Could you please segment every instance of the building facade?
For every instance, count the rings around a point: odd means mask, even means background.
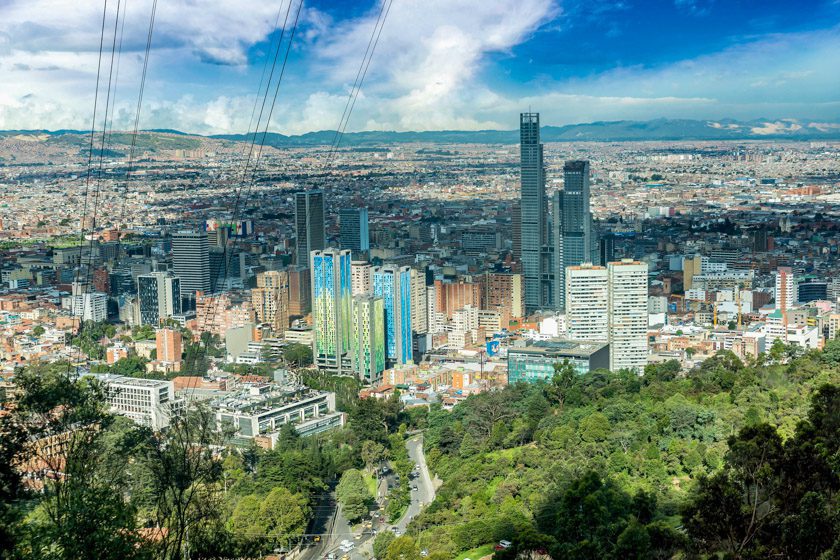
[[[366,252],[370,250],[368,214],[367,208],[342,208],[339,212],[340,231],[339,235],[340,245],[342,249],[347,249],[356,252]]]
[[[182,297],[194,300],[196,292],[209,293],[211,289],[211,280],[208,239],[205,232],[181,231],[172,234],[172,254],[174,275],[180,278],[180,288]]]
[[[353,368],[358,374],[361,381],[374,385],[378,385],[382,378],[386,363],[385,359],[384,300],[367,295],[353,296],[353,337],[351,345],[352,360]]]
[[[568,336],[571,340],[607,342],[609,329],[609,287],[607,268],[585,264],[569,267],[566,271],[566,316]],[[645,320],[648,314],[645,309]]]
[[[138,298],[140,313],[140,324],[158,326],[161,320],[182,313],[180,279],[166,272],[153,272],[148,274],[138,276],[137,280],[138,290]]]
[[[348,353],[351,347],[352,327],[351,323],[352,311],[351,251],[346,250],[326,249],[322,251],[312,251],[310,262],[313,300],[312,309],[312,317],[314,337],[314,358],[318,368],[341,373],[350,366]]]
[[[307,267],[309,263],[308,258],[312,251],[324,250],[326,245],[325,224],[324,193],[317,190],[295,193],[296,252],[298,265]]]
[[[629,369],[641,374],[646,366],[648,358],[648,264],[627,259],[617,262],[608,263],[607,268],[609,280],[609,327],[610,369],[614,371]]]
[[[390,364],[399,365],[413,362],[411,308],[412,304],[411,291],[411,270],[408,266],[402,267],[388,265],[374,268],[373,275],[373,288],[374,296],[384,299],[385,323],[385,339],[386,357]]]
[[[538,310],[543,304],[542,286],[543,276],[543,261],[542,256],[543,248],[547,241],[547,216],[545,185],[545,173],[543,153],[543,145],[540,141],[540,121],[538,113],[521,113],[520,118],[520,175],[521,185],[520,208],[520,228],[521,260],[525,283],[524,290],[524,299],[527,312]]]

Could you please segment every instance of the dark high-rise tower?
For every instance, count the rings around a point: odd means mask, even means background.
[[[557,194],[558,200],[555,206],[556,221],[555,240],[555,282],[561,286],[565,285],[565,271],[567,267],[593,261],[592,224],[590,205],[590,166],[588,161],[567,161],[564,166],[564,189]],[[558,309],[565,309],[565,292],[561,289],[556,292],[561,299],[554,301]]]
[[[308,267],[311,251],[325,249],[324,195],[322,191],[310,191],[295,193],[296,231],[296,256],[298,265]]]
[[[341,249],[348,249],[354,252],[364,252],[369,251],[370,247],[369,241],[368,212],[367,208],[343,208],[339,211],[340,229],[340,243]]]
[[[172,244],[173,268],[176,276],[180,278],[180,286],[181,296],[190,299],[194,299],[196,290],[205,293],[209,293],[211,289],[211,278],[208,240],[205,232],[181,231],[172,234]]]
[[[543,303],[541,283],[543,274],[541,252],[547,240],[546,219],[545,176],[543,157],[543,146],[540,141],[539,113],[521,113],[520,118],[521,212],[520,226],[522,267],[524,278],[524,303],[528,311],[539,309]]]

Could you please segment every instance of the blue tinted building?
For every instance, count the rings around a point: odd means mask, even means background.
[[[388,265],[374,268],[373,275],[373,288],[374,296],[384,299],[385,325],[385,344],[386,356],[390,364],[399,365],[413,362],[412,345],[411,310],[411,268],[406,266],[402,267]]]

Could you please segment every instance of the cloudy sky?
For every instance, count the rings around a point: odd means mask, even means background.
[[[520,110],[539,110],[546,125],[606,120],[668,118],[796,118],[829,121],[840,120],[840,0],[394,0],[347,130],[515,129]],[[141,122],[141,128],[170,128],[199,133],[246,132],[265,61],[274,57],[278,13],[282,24],[289,0],[159,0]],[[104,2],[88,0],[0,0],[0,129],[90,129]],[[308,0],[304,3],[270,129],[289,134],[336,128],[383,0]],[[112,73],[115,127],[127,129],[132,126],[152,0],[108,0],[100,109],[102,115],[118,1],[122,49]],[[292,0],[291,20],[298,0]]]

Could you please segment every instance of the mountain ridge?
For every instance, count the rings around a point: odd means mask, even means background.
[[[542,142],[614,142],[637,141],[701,141],[742,140],[840,140],[840,121],[814,121],[798,119],[757,119],[746,121],[731,119],[708,120],[659,118],[645,121],[622,120],[572,124],[559,126],[547,125],[541,128]],[[478,144],[518,144],[518,130],[471,130],[407,131],[364,131],[345,133],[342,137],[342,146],[354,146],[393,143]],[[293,135],[271,132],[265,134],[265,145],[281,148],[331,145],[336,135],[335,130],[322,130]],[[152,129],[141,131],[145,134],[164,134],[199,137],[233,141],[250,141],[255,133],[221,134],[201,135],[170,129]],[[89,131],[66,129],[53,131],[39,129],[0,131],[0,137],[24,135],[46,135],[51,137],[66,135],[89,135]],[[261,140],[261,132],[256,135]]]

